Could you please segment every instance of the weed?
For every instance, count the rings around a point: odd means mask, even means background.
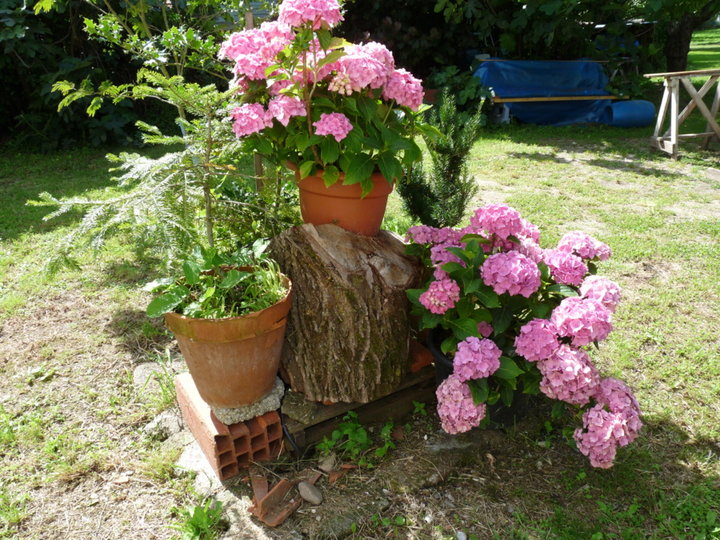
[[[1,404],[0,407],[0,447],[7,447],[15,444],[16,439],[16,435],[12,420],[10,416]]]
[[[0,484],[0,536],[4,536],[5,533],[12,533],[12,529],[26,518],[26,512],[25,508],[28,500],[28,495],[17,496],[13,495],[6,487]]]
[[[426,404],[421,402],[415,401],[413,401],[413,414],[416,415],[426,417],[427,415]]]
[[[191,507],[183,508],[174,507],[170,512],[179,519],[170,527],[182,533],[185,538],[195,540],[212,540],[218,537],[225,527],[222,521],[222,503],[207,498],[202,504]]]
[[[375,467],[375,458],[383,459],[388,451],[396,447],[392,440],[393,422],[389,421],[384,424],[379,433],[379,443],[374,442],[367,430],[359,423],[357,413],[350,411],[343,418],[337,429],[333,431],[330,438],[326,437],[317,445],[317,449],[323,454],[327,454],[334,450],[345,456],[352,461],[357,461],[359,466]],[[369,451],[374,447],[374,451],[369,456]]]
[[[150,478],[159,482],[168,482],[175,478],[178,472],[176,463],[182,451],[182,448],[161,448],[159,449],[152,449],[147,455],[142,463],[142,469],[144,474]]]

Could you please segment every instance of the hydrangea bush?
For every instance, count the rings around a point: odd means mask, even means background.
[[[374,42],[353,44],[331,35],[330,30],[343,19],[338,0],[284,0],[279,7],[279,20],[264,23],[259,27],[232,34],[220,47],[220,58],[232,61],[238,104],[231,111],[234,132],[245,144],[247,149],[257,152],[278,165],[293,164],[303,178],[321,171],[326,185],[332,185],[345,173],[344,184],[360,183],[366,193],[372,188],[371,175],[378,169],[390,183],[402,177],[402,169],[420,158],[420,151],[413,138],[418,133],[432,134],[436,131],[420,121],[419,114],[424,108],[422,82],[404,69],[396,67],[392,53],[382,44]]]
[[[408,230],[408,251],[423,258],[431,275],[424,288],[407,291],[415,313],[419,316],[422,328],[443,328],[447,336],[440,346],[442,352],[453,358],[453,373],[437,387],[438,411],[444,429],[451,434],[463,432],[488,421],[488,406],[500,402],[510,407],[516,393],[541,394],[574,408],[583,425],[573,433],[577,446],[594,467],[609,468],[613,463],[617,448],[628,444],[636,438],[641,427],[639,406],[630,389],[618,379],[602,378],[584,348],[605,339],[612,329],[612,316],[620,301],[620,287],[609,279],[595,275],[597,263],[610,257],[611,251],[607,245],[580,231],[565,234],[554,249],[541,249],[539,228],[522,218],[516,210],[501,204],[492,204],[475,210],[468,227],[457,229],[416,226]]]

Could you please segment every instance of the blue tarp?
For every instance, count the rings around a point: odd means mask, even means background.
[[[479,78],[483,85],[493,90],[495,95],[503,98],[526,97],[581,96],[610,95],[606,89],[608,79],[601,64],[591,61],[550,61],[505,60],[483,62],[476,71],[474,75]],[[586,100],[581,101],[505,103],[512,115],[523,122],[544,125],[565,125],[583,123],[613,124],[613,106],[609,100]],[[642,112],[642,118],[634,118],[633,126],[647,125],[654,120],[654,106],[649,117],[647,102],[641,102],[645,104],[635,109]],[[627,113],[635,107],[636,102],[625,102],[623,112]]]

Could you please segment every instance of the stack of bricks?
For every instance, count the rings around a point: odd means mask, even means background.
[[[184,421],[194,436],[213,469],[222,481],[238,475],[241,470],[250,466],[252,462],[268,461],[277,457],[281,452],[283,435],[280,417],[277,411],[272,411],[252,419],[227,426],[215,418],[210,407],[201,397],[189,373],[183,373],[175,377],[175,386],[178,401]]]

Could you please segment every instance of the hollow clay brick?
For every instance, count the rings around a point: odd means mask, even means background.
[[[259,417],[228,426],[217,420],[209,407],[201,398],[189,372],[175,376],[176,394],[184,421],[194,436],[213,469],[222,481],[237,475],[241,469],[247,468],[254,462],[272,460],[281,453],[282,429],[279,416],[277,411],[271,411]]]

